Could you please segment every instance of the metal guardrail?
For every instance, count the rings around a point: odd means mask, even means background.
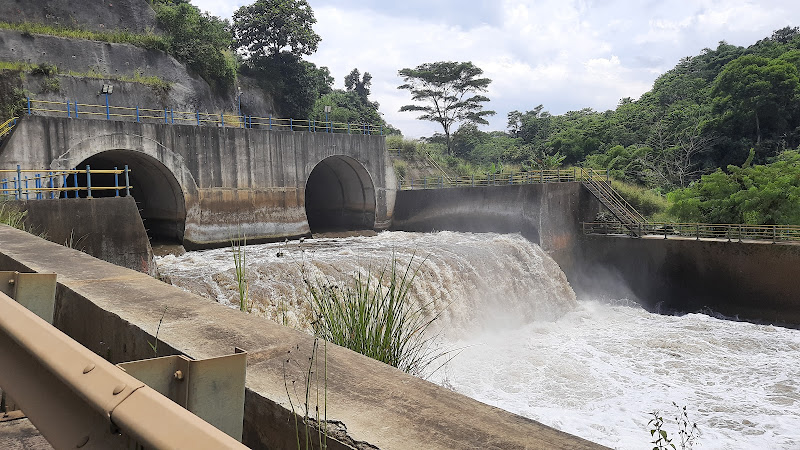
[[[211,113],[197,111],[178,111],[168,108],[160,109],[124,106],[113,106],[108,103],[108,96],[105,105],[88,104],[70,100],[62,102],[39,100],[28,98],[26,111],[29,116],[38,113],[62,116],[69,118],[97,118],[109,120],[128,120],[137,122],[171,124],[241,128],[255,128],[282,131],[299,131],[375,135],[383,135],[383,126],[363,123],[346,123],[286,118],[266,117],[239,114]]]
[[[103,170],[92,169],[88,164],[85,170],[76,169],[66,170],[23,169],[18,164],[16,169],[0,169],[0,197],[8,199],[12,198],[18,200],[35,200],[61,198],[63,192],[64,198],[69,198],[71,193],[74,198],[79,198],[79,193],[84,192],[87,198],[92,198],[92,191],[115,191],[115,196],[119,198],[121,190],[128,197],[133,186],[130,185],[130,170],[126,164],[123,169]],[[92,174],[97,175],[114,175],[114,184],[110,186],[104,186],[92,185]],[[85,182],[85,186],[79,185],[79,174]],[[123,176],[124,185],[120,185],[120,176]],[[5,175],[11,174],[12,178]]]
[[[756,240],[777,242],[800,242],[800,226],[778,225],[715,224],[692,223],[645,222],[637,225],[639,236],[663,236],[666,240],[669,236],[698,239],[720,239],[730,241]],[[621,223],[613,222],[587,222],[582,224],[583,234],[596,235],[628,235],[628,228]]]
[[[13,117],[0,124],[0,139],[1,139],[10,133],[14,126],[15,126],[18,119],[17,117]]]
[[[209,449],[245,449],[242,444],[199,418],[136,379],[79,344],[4,294],[0,293],[0,368],[0,385],[14,400],[41,433],[56,449],[79,448],[83,449],[176,448]]]
[[[584,182],[590,179],[607,180],[608,174],[606,170],[595,170],[589,171],[577,168],[567,169],[537,170],[525,172],[489,173],[449,179],[442,177],[431,177],[409,180],[401,180],[399,184],[399,190],[434,189],[441,188],[494,186],[565,182]]]

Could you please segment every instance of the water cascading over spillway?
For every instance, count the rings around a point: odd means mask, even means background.
[[[375,276],[394,259],[402,272],[410,263],[412,269],[419,269],[411,289],[411,298],[420,305],[431,305],[431,312],[443,312],[441,321],[448,334],[453,336],[493,327],[509,328],[538,320],[554,320],[576,306],[575,295],[557,264],[537,246],[518,235],[474,234],[444,232],[429,234],[397,232],[384,232],[375,237],[356,237],[294,241],[290,243],[247,246],[247,268],[253,312],[287,325],[307,329],[312,318],[304,279],[342,281],[357,273]],[[217,249],[164,257],[158,261],[159,269],[172,283],[189,291],[232,306],[239,304],[233,260],[230,249]]]

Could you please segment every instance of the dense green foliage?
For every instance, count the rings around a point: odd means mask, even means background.
[[[262,57],[276,55],[288,48],[290,53],[297,55],[309,55],[315,52],[321,39],[311,28],[316,21],[313,11],[306,0],[256,0],[253,4],[240,7],[233,15],[234,25],[237,47],[242,48],[249,57]]]
[[[673,203],[669,211],[681,220],[693,222],[760,224],[800,224],[800,150],[787,150],[778,155],[773,162],[763,165],[750,165],[748,160],[742,167],[728,166],[727,171],[719,169],[709,175],[704,175],[700,181],[687,188],[669,194]]]
[[[232,51],[233,39],[228,22],[206,13],[202,13],[198,8],[187,3],[172,4],[168,3],[156,4],[157,22],[167,32],[166,39],[168,46],[168,51],[213,85],[215,84],[222,89],[226,89],[232,86],[236,77],[236,61]]]
[[[653,195],[676,191],[670,198],[677,202],[670,212],[684,220],[716,222],[773,223],[800,223],[800,206],[793,194],[791,177],[798,162],[785,150],[800,147],[800,29],[787,27],[748,47],[740,47],[720,42],[716,49],[706,49],[699,55],[682,59],[675,67],[656,79],[652,89],[637,99],[623,98],[614,110],[598,112],[589,108],[553,116],[540,105],[526,112],[514,111],[508,114],[508,131],[486,133],[469,124],[462,125],[452,136],[452,153],[482,167],[546,168],[558,164],[610,169],[614,178],[651,190]],[[448,137],[433,135],[428,142],[444,142]]]
[[[419,120],[433,121],[442,125],[449,154],[452,150],[451,139],[451,131],[458,123],[471,124],[489,124],[484,117],[496,114],[493,110],[483,110],[483,104],[490,99],[478,93],[486,91],[491,82],[490,78],[480,78],[484,71],[470,62],[435,62],[422,64],[413,69],[405,68],[398,71],[398,75],[403,79],[404,84],[397,87],[411,93],[413,101],[423,103],[405,105],[401,107],[400,111],[420,112]]]
[[[331,91],[317,99],[311,112],[310,118],[317,121],[328,121],[340,124],[368,124],[383,127],[385,134],[400,133],[384,121],[379,110],[379,103],[369,100],[371,81],[371,75],[367,72],[362,75],[358,69],[354,69],[344,78],[346,90],[336,89]],[[325,106],[331,106],[331,113],[325,113]]]

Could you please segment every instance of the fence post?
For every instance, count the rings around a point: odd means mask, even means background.
[[[140,121],[140,114],[138,104],[136,107],[136,120],[138,124]]]
[[[168,123],[168,119],[167,110],[165,107],[164,112],[164,123],[166,124]]]
[[[92,198],[91,191],[91,177],[90,166],[88,165],[86,166],[87,184],[87,198]]]
[[[427,189],[427,177],[426,177],[422,180],[424,181],[423,185],[423,189]]]
[[[25,187],[25,195],[27,201],[29,198],[29,194],[28,177],[26,176],[24,177]]]
[[[115,197],[119,197],[119,176],[118,171],[117,173],[118,167],[116,166],[114,167],[115,189]]]
[[[220,114],[221,118],[221,125],[224,129],[225,126],[224,119],[224,113],[222,113]]]
[[[35,182],[34,185],[36,190],[36,194],[35,196],[37,200],[41,199],[40,194],[41,196],[41,190],[40,192],[41,186],[40,174],[36,174],[35,178]]]
[[[269,120],[269,130],[272,130],[272,117],[270,113]]]
[[[380,129],[380,134],[382,137],[384,133],[383,132],[383,127],[381,124]]]
[[[772,240],[773,244],[776,243],[776,225],[773,225],[772,230]]]
[[[73,180],[75,189],[74,194],[74,198],[78,198],[79,197],[78,180],[78,176],[77,171],[75,172],[73,172]]]
[[[71,118],[71,102],[67,100],[66,105],[67,103],[67,112],[68,118]]]
[[[31,101],[30,97],[27,97],[27,107],[28,115],[31,115]]]
[[[351,134],[351,127],[349,121],[347,124],[348,132],[348,134]]]
[[[699,240],[699,224],[696,224],[696,240]]]
[[[471,176],[471,183],[472,187],[475,187],[475,185],[474,172]]]
[[[48,188],[51,189],[49,192],[49,197],[50,199],[54,198],[54,192],[52,191],[55,187],[54,177],[53,172],[48,172]]]
[[[17,199],[21,201],[22,192],[22,188],[21,183],[22,179],[21,172],[21,168],[19,164],[17,166],[17,180],[16,184],[17,190]]]
[[[107,120],[110,120],[110,110],[108,94],[105,94],[105,102],[106,110]]]
[[[171,124],[174,124],[174,110],[172,109],[170,109],[170,112]]]
[[[125,188],[126,192],[126,196],[130,196],[130,188],[129,169],[127,163],[124,167],[125,173],[125,184],[126,182]]]
[[[68,185],[68,175],[65,173],[62,174],[63,178],[62,187],[61,192],[62,190],[65,195],[63,196],[68,199],[68,190],[66,190],[66,189]],[[60,197],[60,192],[59,194],[59,199]]]
[[[199,110],[196,110],[196,122],[197,126],[200,126],[200,123]]]
[[[742,241],[742,227],[740,224],[738,227],[738,239],[741,244]]]
[[[78,118],[78,104],[77,100],[75,100],[74,109],[75,118]]]
[[[557,167],[557,182],[558,182],[562,181],[560,179],[560,168]]]

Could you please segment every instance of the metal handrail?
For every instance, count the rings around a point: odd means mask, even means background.
[[[731,224],[685,223],[659,222],[648,222],[636,224],[640,236],[663,236],[666,240],[669,236],[699,239],[721,239],[729,241],[756,240],[779,242],[800,242],[800,226],[788,225],[765,225]],[[624,224],[613,222],[584,222],[582,226],[584,234],[615,235],[628,233],[628,229]]]
[[[155,391],[143,383],[84,347],[4,294],[0,293],[0,367],[14,370],[0,370],[0,385],[24,412],[41,434],[57,449],[75,448],[110,449],[149,448],[246,449],[242,444]]]
[[[68,118],[84,118],[127,119],[139,122],[155,122],[164,124],[205,125],[239,128],[257,128],[281,131],[300,131],[376,135],[384,135],[383,126],[364,123],[344,123],[306,119],[280,118],[270,116],[262,117],[249,115],[192,111],[178,111],[168,108],[159,109],[139,107],[89,104],[71,100],[60,102],[27,98],[26,114],[43,113],[64,115]]]
[[[13,117],[0,124],[0,138],[2,138],[9,134],[13,128],[16,124],[18,117]]]
[[[576,168],[570,169],[554,169],[538,170],[522,172],[486,173],[475,175],[458,177],[450,179],[443,177],[430,177],[408,180],[401,180],[399,184],[399,190],[406,190],[431,189],[458,187],[477,187],[511,185],[518,185],[561,182],[577,182],[584,181],[590,174],[584,174]],[[605,170],[594,171],[591,176],[605,178],[607,175]]]
[[[643,223],[647,220],[623,197],[613,188],[608,180],[593,176],[593,169],[587,169],[590,171],[586,173],[585,182],[596,189],[598,194],[602,197],[601,201],[605,200],[615,207],[620,213],[624,214],[631,224]],[[586,172],[586,169],[581,170]]]
[[[125,196],[130,196],[130,190],[134,188],[130,183],[130,170],[126,164],[123,169],[93,169],[88,165],[83,169],[48,170],[44,169],[23,169],[18,164],[16,169],[0,169],[0,197],[18,200],[36,200],[61,198],[62,192],[67,199],[72,192],[74,198],[78,198],[80,192],[85,192],[86,198],[92,198],[92,191],[115,191],[115,196],[119,197],[123,191]],[[107,174],[114,175],[114,184],[110,186],[104,186],[92,185],[92,175]],[[85,186],[79,186],[78,175],[85,175]],[[12,177],[5,177],[5,174],[12,174]]]

